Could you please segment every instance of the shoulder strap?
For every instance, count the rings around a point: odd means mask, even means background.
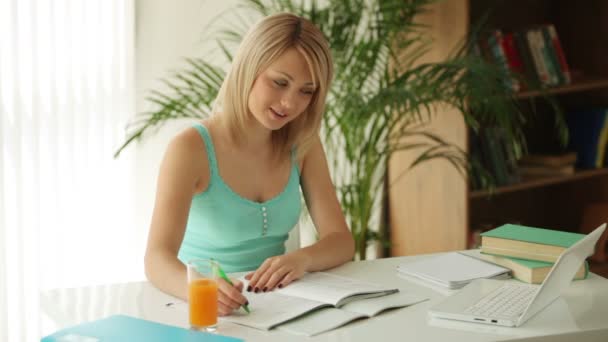
[[[291,150],[291,154],[290,152],[291,158],[292,168],[293,170],[294,168],[297,175],[299,179],[301,177],[300,173],[298,161],[296,157],[297,148],[294,146]]]
[[[210,169],[212,175],[218,175],[217,161],[212,140],[210,135],[207,129],[203,124],[197,123],[194,127],[198,131],[202,138],[204,142]]]

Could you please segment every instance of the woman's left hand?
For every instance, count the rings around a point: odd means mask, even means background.
[[[286,286],[293,281],[301,277],[306,271],[311,263],[310,257],[300,250],[288,254],[271,257],[265,260],[261,266],[254,272],[248,274],[244,277],[249,280],[249,285],[246,291],[253,292],[264,292],[272,290],[276,287],[281,288]]]

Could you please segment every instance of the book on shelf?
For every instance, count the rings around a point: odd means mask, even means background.
[[[577,152],[577,158],[576,167],[583,169],[601,168],[606,165],[606,144],[608,144],[608,108],[590,108],[569,111],[566,116],[566,121],[570,137],[568,149]]]
[[[471,160],[474,164],[471,180],[471,184],[472,190],[477,190],[486,186],[487,177],[490,176],[497,186],[502,186],[516,183],[520,181],[519,174],[517,168],[517,157],[513,148],[509,143],[503,128],[489,126],[482,129],[477,132],[470,130],[470,156]]]
[[[552,23],[536,25],[521,30],[509,31],[498,29],[491,30],[477,43],[478,49],[487,60],[502,69],[505,73],[514,75],[506,78],[506,85],[515,92],[532,88],[549,87],[570,84],[572,80],[571,72],[556,29]],[[522,76],[525,82],[521,82]]]
[[[354,307],[360,309],[353,314],[359,314],[372,315],[383,308],[387,309],[393,307],[390,300],[399,298],[393,297],[384,301],[368,301],[367,299],[391,295],[399,292],[398,288],[381,286],[323,272],[316,272],[307,274],[284,288],[262,293],[244,293],[248,300],[251,313],[238,312],[220,319],[262,330],[268,330],[309,313],[329,306],[338,309]],[[402,296],[400,305],[404,306],[417,303],[425,298],[412,295],[405,300]],[[309,331],[323,330],[316,321],[309,326]],[[334,321],[344,319],[353,313],[335,314]],[[248,283],[247,279],[242,279],[246,287]],[[350,302],[359,304],[350,306]]]
[[[515,44],[516,52],[519,56],[521,60],[522,66],[522,74],[527,82],[522,82],[525,90],[532,88],[537,88],[541,85],[540,81],[541,77],[536,68],[534,62],[531,49],[527,39],[526,32],[524,31],[516,31],[513,35]],[[528,83],[532,82],[531,88]]]
[[[539,228],[525,226],[512,224],[506,224],[489,231],[482,233],[481,250],[482,253],[540,261],[551,262],[555,262],[563,251],[584,237],[584,234]]]
[[[558,176],[571,175],[575,173],[576,153],[571,152],[555,155],[546,155],[540,154],[526,155],[518,160],[518,172],[522,180],[530,180],[547,177]]]
[[[565,54],[562,47],[561,42],[558,36],[556,28],[553,24],[550,23],[545,26],[549,34],[550,39],[558,59],[558,61],[560,66],[560,70],[562,74],[564,84],[571,84],[572,78],[569,66],[565,57]]]
[[[553,266],[553,263],[531,260],[510,257],[506,257],[481,253],[479,249],[463,251],[462,253],[491,263],[505,267],[511,270],[511,273],[514,278],[527,283],[536,284],[542,283],[550,271]],[[585,279],[588,275],[589,269],[589,265],[586,261],[578,270],[574,278],[576,280]]]
[[[123,315],[114,315],[106,318],[84,323],[63,329],[53,334],[42,338],[40,342],[94,342],[98,341],[111,342],[136,341],[156,342],[173,341],[177,342],[198,341],[221,342],[236,342],[244,340],[214,333],[210,333],[181,328]]]
[[[557,33],[553,24],[547,24],[541,26],[539,29],[545,44],[547,58],[555,75],[556,82],[555,85],[565,85],[570,83],[569,73],[566,61],[565,62],[565,57],[562,53],[561,58],[558,50],[558,46],[561,50],[561,44],[557,36]],[[565,74],[568,73],[568,76]]]

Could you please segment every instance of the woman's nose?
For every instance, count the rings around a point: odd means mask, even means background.
[[[291,93],[293,92],[286,92],[282,98],[281,99],[281,104],[285,110],[287,110],[291,109],[294,105],[295,98],[294,94]]]

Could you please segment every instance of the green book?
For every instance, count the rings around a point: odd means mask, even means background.
[[[561,253],[566,249],[583,238],[584,234],[545,229],[512,224],[506,224],[486,232],[482,233],[481,251],[484,253],[524,259],[549,262],[555,262]]]

